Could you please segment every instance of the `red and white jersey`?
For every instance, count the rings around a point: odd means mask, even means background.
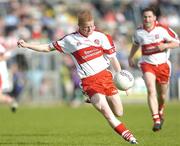
[[[171,29],[158,23],[159,22],[155,22],[155,27],[150,31],[148,31],[142,27],[139,27],[136,31],[134,37],[134,43],[139,45],[141,46],[142,56],[140,62],[146,62],[152,64],[160,64],[164,63],[168,61],[170,55],[170,51],[169,49],[165,51],[159,51],[159,49],[155,46],[158,46],[160,43],[172,41],[179,42],[179,40],[177,34]]]
[[[50,46],[53,50],[54,48],[57,50],[64,53],[69,54],[72,58],[76,66],[78,74],[82,80],[82,78],[85,78],[94,75],[108,68],[110,64],[109,60],[108,58],[116,56],[115,48],[112,39],[109,35],[104,35],[106,34],[96,31],[95,30],[92,34],[87,37],[84,36],[78,32],[73,33],[65,36],[61,39],[57,41],[51,43]]]
[[[6,50],[0,43],[0,54],[4,54],[6,51]]]
[[[8,72],[6,60],[2,60],[1,62],[0,60],[0,79],[1,77],[0,86],[0,91],[3,90],[7,90],[11,88],[10,85],[11,87],[9,80],[9,73]],[[0,56],[4,56],[6,54],[6,50],[0,43]]]

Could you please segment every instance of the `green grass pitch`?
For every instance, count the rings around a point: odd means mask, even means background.
[[[114,132],[103,117],[90,105],[88,106],[83,106],[76,108],[72,108],[65,106],[37,107],[24,106],[19,108],[18,112],[14,114],[5,106],[0,106],[0,146],[126,146],[131,145],[123,140],[119,135]],[[124,104],[124,116],[120,119],[126,123],[130,130],[132,130],[134,134],[137,138],[139,142],[138,146],[180,146],[180,102],[172,103],[168,102],[166,108],[166,117],[164,125],[162,131],[154,133],[151,129],[152,127],[152,123],[151,116],[148,109],[147,104]]]

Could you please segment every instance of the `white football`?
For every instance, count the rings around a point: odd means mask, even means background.
[[[121,71],[115,74],[114,77],[114,82],[116,86],[119,90],[125,91],[131,88],[132,86],[133,88],[134,82],[134,78],[133,76],[129,71],[125,70],[121,70]]]

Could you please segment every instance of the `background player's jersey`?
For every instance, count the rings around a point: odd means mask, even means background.
[[[150,31],[149,32],[142,27],[139,27],[136,31],[135,35],[134,36],[134,42],[135,44],[139,44],[141,46],[142,56],[140,62],[146,62],[152,64],[161,64],[167,62],[170,54],[170,50],[160,51],[159,50],[157,47],[160,43],[165,43],[171,41],[179,42],[179,40],[177,34],[171,29],[167,27],[163,26],[157,22],[155,22],[155,27]]]
[[[3,91],[10,90],[11,86],[9,80],[9,73],[8,72],[6,60],[2,60],[1,62],[0,60],[0,79],[1,77],[0,81],[1,79],[0,84],[0,91],[3,90]],[[6,50],[1,44],[0,46],[0,55],[3,56],[6,54]]]
[[[78,74],[82,80],[82,78],[85,78],[94,75],[102,71],[107,68],[110,65],[109,58],[110,57],[116,56],[115,49],[112,39],[109,35],[104,35],[106,34],[96,31],[94,31],[90,36],[86,37],[85,37],[78,32],[77,32],[67,35],[61,39],[57,41],[50,44],[50,48],[54,48],[60,52],[67,53],[65,54],[70,54],[76,66]]]

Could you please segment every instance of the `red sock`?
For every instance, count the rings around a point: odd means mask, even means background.
[[[122,122],[121,124],[120,124],[116,127],[114,129],[118,134],[122,135],[123,132],[128,130]]]
[[[160,118],[159,114],[154,114],[152,115],[154,123],[160,123]]]
[[[133,139],[131,138],[135,139],[132,133],[127,129],[123,123],[119,124],[116,128],[115,126],[115,131],[119,134],[127,141],[129,141]]]

